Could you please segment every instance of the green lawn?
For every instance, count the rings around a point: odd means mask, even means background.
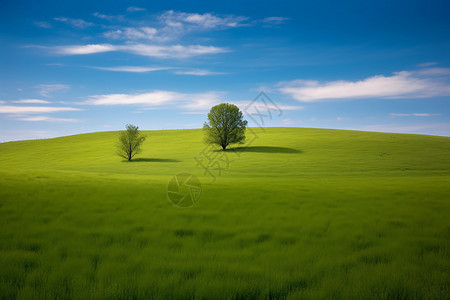
[[[195,162],[204,148],[201,130],[146,131],[147,138],[143,151],[135,162],[127,162],[116,156],[114,147],[119,132],[92,133],[53,139],[0,143],[0,299],[286,299],[448,299],[450,291],[450,138],[445,137],[299,128],[267,128],[265,132],[254,128],[259,136],[243,151],[210,152],[225,170],[213,170],[215,181]],[[203,196],[194,207],[178,208],[170,203],[166,194],[167,183],[175,174],[188,172],[198,176],[203,186]]]

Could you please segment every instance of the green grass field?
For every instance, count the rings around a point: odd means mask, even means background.
[[[0,143],[0,299],[300,299],[448,299],[450,292],[450,139],[445,137],[299,128],[268,128],[243,152],[225,151],[230,165],[213,181],[194,160],[204,148],[201,130],[146,131],[147,138],[143,151],[135,162],[126,162],[114,154],[118,132],[93,133],[53,139]],[[194,207],[178,208],[171,204],[166,195],[167,184],[174,175],[187,172],[198,176],[203,186],[203,196]]]

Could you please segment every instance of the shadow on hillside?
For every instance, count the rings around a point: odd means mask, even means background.
[[[130,161],[123,161],[126,162],[180,162],[180,161],[175,159],[171,159],[153,158],[134,158]]]
[[[296,149],[284,147],[261,146],[251,146],[245,147],[247,146],[244,146],[240,147],[235,147],[224,150],[227,152],[249,152],[270,153],[301,153],[302,151]],[[217,150],[220,151],[222,150]]]

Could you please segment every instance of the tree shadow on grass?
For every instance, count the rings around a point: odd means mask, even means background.
[[[270,153],[302,153],[302,151],[297,149],[290,148],[284,147],[261,146],[251,146],[245,147],[247,146],[244,146],[240,147],[235,147],[224,150],[227,152],[249,152]]]
[[[130,161],[126,161],[126,160],[123,162],[180,162],[180,161],[175,159],[171,159],[153,158],[134,158]]]

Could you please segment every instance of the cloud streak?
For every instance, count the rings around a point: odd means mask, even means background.
[[[56,92],[62,92],[67,91],[70,87],[69,85],[61,84],[41,84],[37,86],[40,91],[40,95],[45,97],[49,97],[51,93]]]
[[[14,103],[25,104],[47,104],[52,102],[50,102],[45,100],[35,99],[22,99],[20,100],[10,101]]]
[[[179,30],[187,31],[198,30],[204,30],[221,29],[241,27],[245,26],[249,26],[249,23],[243,23],[250,18],[244,16],[224,15],[216,15],[209,13],[200,14],[196,13],[192,13],[178,12],[170,10],[159,16],[160,21],[161,21],[168,27],[175,28]]]
[[[21,121],[36,122],[48,122],[65,123],[69,123],[80,122],[80,120],[79,119],[65,118],[55,118],[47,116],[33,116],[31,117],[28,116],[24,117],[19,117],[16,119]]]
[[[228,49],[219,47],[198,45],[190,45],[186,46],[180,45],[158,45],[138,44],[122,45],[100,44],[92,44],[88,45],[82,45],[62,46],[54,48],[59,55],[83,55],[117,51],[131,53],[137,55],[158,58],[185,58],[202,55],[223,53],[231,51]]]
[[[263,23],[267,25],[280,25],[291,19],[284,17],[267,17],[263,19],[262,22]]]
[[[128,12],[132,12],[130,13],[134,12],[143,11],[147,10],[145,8],[141,8],[133,6],[129,7],[125,10]]]
[[[107,71],[121,72],[142,73],[157,71],[164,70],[172,69],[174,68],[168,67],[150,67],[132,66],[128,66],[108,67],[98,67],[92,66],[88,68],[90,68]]]
[[[422,113],[390,113],[389,115],[392,117],[411,117],[409,116],[416,117],[424,117],[437,116],[441,114]]]
[[[244,110],[253,101],[224,101],[224,92],[211,91],[202,93],[183,93],[171,91],[154,90],[154,91],[146,93],[126,94],[114,94],[96,95],[88,97],[88,99],[80,103],[82,105],[108,106],[129,105],[141,106],[142,109],[171,108],[175,107],[193,112],[192,111],[203,112],[208,111],[211,107],[220,103],[227,102],[232,103]],[[265,110],[270,109],[274,111],[283,110],[300,110],[305,108],[302,106],[293,106],[277,104],[278,107],[269,104],[266,106],[261,106],[260,109]]]
[[[136,28],[128,27],[126,28],[120,29],[106,32],[103,34],[105,38],[116,39],[137,40],[142,39],[146,40],[144,39],[152,40],[156,39],[156,35],[158,32],[158,30],[152,27],[142,27]]]
[[[81,19],[75,19],[64,17],[58,17],[53,19],[56,21],[57,21],[69,24],[72,27],[78,29],[84,29],[88,27],[94,26],[95,24],[86,21]]]
[[[359,81],[346,81],[342,80],[329,82],[323,82],[303,80],[297,80],[279,84],[282,86],[279,91],[301,102],[313,102],[370,98],[382,98],[386,99],[401,98],[422,98],[429,97],[446,96],[450,95],[450,87],[446,78],[433,78],[429,75],[443,75],[446,71],[441,70],[435,71],[428,69],[429,70],[414,72],[404,71],[395,73],[391,76],[378,75]]]
[[[82,110],[82,109],[70,107],[60,107],[38,106],[14,106],[0,105],[0,114],[27,114],[46,113],[50,113],[68,111],[78,111]]]
[[[174,73],[178,75],[187,75],[200,76],[217,75],[223,75],[227,73],[218,72],[214,72],[206,70],[191,70],[189,71],[175,71]]]
[[[204,93],[184,93],[156,90],[148,93],[128,94],[114,94],[96,95],[88,97],[88,99],[80,104],[87,105],[105,106],[126,105],[136,105],[148,108],[160,108],[164,106],[169,106],[173,107],[175,105],[178,107],[188,109],[207,109],[216,104],[220,103],[222,93],[213,91]]]

